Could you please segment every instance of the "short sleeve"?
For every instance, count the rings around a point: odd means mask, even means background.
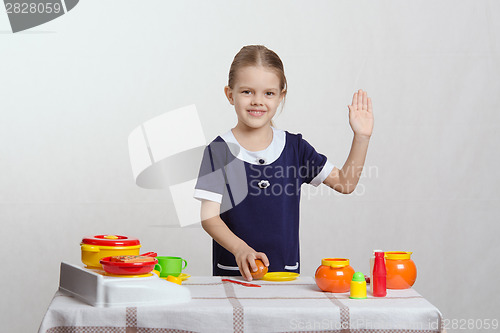
[[[316,186],[320,185],[328,176],[334,168],[333,164],[329,162],[326,156],[317,152],[305,139],[303,139],[301,134],[298,134],[298,147],[300,162],[300,175],[303,183],[307,183]]]
[[[224,192],[225,182],[223,171],[221,167],[213,153],[210,144],[205,149],[203,155],[197,182],[195,186],[194,198],[201,200],[207,200],[221,203]]]

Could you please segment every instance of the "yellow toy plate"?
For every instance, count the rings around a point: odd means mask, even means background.
[[[298,273],[288,272],[271,272],[265,274],[262,279],[268,281],[290,281],[296,279],[299,275]]]
[[[183,281],[187,280],[191,275],[183,273],[180,273],[178,277],[179,278]],[[166,277],[160,277],[159,272],[155,270],[151,271],[161,278],[166,280],[168,278]]]
[[[177,277],[181,278],[182,281],[186,280],[191,276],[188,274],[182,273]]]

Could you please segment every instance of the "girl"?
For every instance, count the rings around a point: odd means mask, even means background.
[[[252,280],[250,270],[257,271],[255,259],[261,259],[270,271],[300,272],[299,261],[299,214],[300,188],[303,182],[317,186],[323,183],[341,193],[347,194],[354,191],[362,171],[373,126],[372,103],[366,92],[360,90],[354,94],[349,110],[349,123],[354,133],[354,137],[348,158],[341,170],[333,166],[324,155],[318,153],[301,135],[277,129],[273,125],[272,120],[279,105],[283,103],[287,92],[287,86],[283,65],[277,54],[261,45],[250,45],[242,48],[236,55],[230,68],[228,84],[224,90],[230,104],[234,106],[238,120],[234,128],[214,140],[205,148],[194,196],[201,201],[201,216],[203,229],[213,238],[213,275],[241,275],[248,280]]]

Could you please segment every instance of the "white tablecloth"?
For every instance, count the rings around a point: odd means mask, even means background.
[[[334,294],[320,291],[312,277],[301,277],[293,281],[285,282],[251,281],[263,287],[248,287],[222,281],[220,277],[191,277],[182,284],[190,289],[193,300],[189,303],[166,306],[149,306],[106,308],[93,307],[61,292],[56,293],[40,326],[39,333],[64,333],[109,332],[138,333],[195,332],[320,332],[419,333],[441,332],[442,319],[440,311],[413,289],[401,290],[389,290],[386,298],[376,298],[369,296],[365,300],[349,299],[349,293]],[[230,279],[244,281],[240,278],[229,277]]]

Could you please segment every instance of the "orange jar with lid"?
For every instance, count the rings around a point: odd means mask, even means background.
[[[349,259],[341,258],[324,258],[315,273],[315,279],[316,283],[321,290],[336,293],[348,292],[350,289],[350,284],[355,271],[349,264]]]
[[[386,285],[388,289],[407,289],[411,287],[415,282],[417,274],[416,265],[411,259],[412,252],[398,251],[392,251],[388,252],[385,252],[385,258],[387,274]]]

